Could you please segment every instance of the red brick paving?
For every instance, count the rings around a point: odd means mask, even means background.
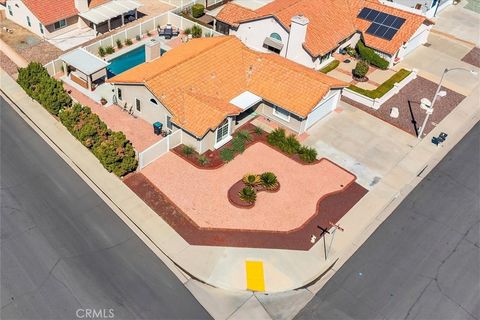
[[[283,232],[234,230],[200,228],[142,174],[137,172],[128,176],[124,182],[191,245],[262,248],[300,250],[308,250],[314,245],[309,241],[312,234],[319,235],[317,225],[328,227],[330,223],[337,223],[368,191],[354,182],[342,191],[324,197],[317,205],[317,214],[299,228],[293,231]]]
[[[480,68],[480,48],[476,47],[475,47],[463,57],[461,61],[468,63],[476,67]]]
[[[340,98],[345,102],[387,122],[388,123],[409,133],[416,136],[418,131],[424,120],[426,115],[424,110],[420,108],[420,99],[425,98],[432,100],[438,85],[438,84],[421,77],[417,77],[408,84],[397,94],[388,100],[377,110],[375,110],[345,97]],[[428,122],[424,133],[427,134],[434,128],[434,123],[438,124],[466,97],[443,86],[442,90],[447,92],[447,96],[437,98],[435,105],[434,111]],[[393,106],[399,108],[399,117],[395,119],[389,116]]]

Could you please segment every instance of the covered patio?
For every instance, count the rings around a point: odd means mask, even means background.
[[[130,22],[138,19],[138,10],[143,4],[133,0],[118,0],[116,1],[111,1],[99,6],[92,8],[85,12],[79,14],[80,17],[90,22],[90,27],[97,33],[104,33],[125,25],[126,22]]]
[[[61,56],[60,58],[63,64],[63,69],[67,78],[89,91],[93,91],[98,85],[104,82],[107,75],[106,68],[110,63],[103,60],[94,55],[82,48],[79,48]]]

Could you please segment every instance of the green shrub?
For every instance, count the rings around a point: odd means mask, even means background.
[[[319,71],[325,74],[326,74],[331,71],[338,67],[340,63],[340,61],[339,60],[335,60],[331,62],[328,65],[321,69]]]
[[[131,39],[126,39],[125,41],[125,45],[129,46],[133,44],[131,43],[133,43]]]
[[[297,139],[293,134],[291,134],[285,139],[284,143],[279,145],[280,149],[288,154],[293,154],[297,153],[301,146],[300,142]]]
[[[243,153],[245,149],[245,140],[238,136],[236,136],[232,141],[232,148],[234,152],[239,153]]]
[[[199,155],[197,159],[200,164],[201,165],[203,166],[209,163],[209,159],[204,155]]]
[[[122,176],[135,170],[137,166],[137,162],[134,149],[132,145],[126,138],[122,132],[114,132],[110,131],[108,137],[94,146],[92,151],[106,169],[118,176]]]
[[[274,173],[270,172],[265,172],[260,175],[261,182],[264,187],[268,189],[272,189],[274,188],[278,185],[278,181],[276,176]]]
[[[352,85],[347,88],[370,98],[375,99],[380,98],[393,88],[394,84],[400,82],[408,76],[412,72],[405,69],[401,69],[390,78],[374,90],[369,90],[363,89],[353,85]]]
[[[118,49],[120,49],[124,46],[123,45],[120,39],[117,39],[116,42],[116,46],[117,44]]]
[[[39,63],[32,62],[25,68],[20,68],[17,82],[25,91],[28,95],[40,103],[47,111],[56,116],[59,114],[60,110],[71,106],[72,102],[71,98],[64,90],[62,82],[50,77],[46,69]]]
[[[204,5],[203,5],[199,3],[195,3],[191,8],[192,15],[194,18],[198,18],[204,15],[204,9],[205,9]]]
[[[310,147],[302,146],[299,150],[298,152],[300,159],[308,163],[314,162],[315,161],[317,157],[317,153],[316,149]]]
[[[195,150],[193,146],[187,145],[183,145],[182,147],[182,151],[184,155],[189,156],[193,154]]]
[[[379,68],[384,70],[388,68],[389,66],[389,62],[377,54],[373,49],[366,47],[362,41],[358,41],[357,46],[357,50],[359,54],[362,59]]]
[[[106,54],[105,50],[104,48],[100,46],[98,49],[98,53],[100,57],[104,57]]]
[[[256,126],[254,128],[254,133],[258,135],[262,135],[263,133],[263,131],[260,127]]]
[[[355,57],[357,56],[357,52],[356,52],[355,48],[353,48],[349,46],[345,48],[345,49],[347,53],[350,57]]]
[[[249,186],[247,186],[240,190],[239,195],[240,199],[248,203],[254,203],[256,200],[256,193],[255,189]]]
[[[268,143],[275,146],[278,146],[284,142],[286,138],[286,134],[284,129],[282,128],[276,128],[278,129],[274,129],[271,133],[268,134],[267,139]]]
[[[113,54],[115,51],[115,49],[111,46],[107,46],[105,49],[106,54]]]
[[[192,34],[192,28],[187,28],[184,30],[184,34],[186,35],[188,35]]]
[[[151,35],[150,31],[147,31],[146,34],[149,38]]]
[[[241,130],[237,133],[237,137],[245,141],[251,141],[252,139],[252,137],[250,133],[246,130]]]
[[[242,180],[246,185],[253,186],[258,185],[261,181],[260,176],[259,176],[255,174],[246,174],[242,179]]]
[[[202,35],[202,29],[199,25],[195,24],[191,29],[191,33],[193,38],[200,38]]]
[[[233,149],[228,148],[224,148],[224,149],[220,151],[220,157],[224,162],[228,162],[232,160],[233,160],[235,153]]]
[[[360,60],[361,61],[358,61],[355,67],[352,71],[353,75],[357,78],[364,78],[366,75],[369,69],[368,63],[364,61]]]
[[[141,36],[140,35],[136,35],[135,37],[137,41],[140,41],[141,40]]]

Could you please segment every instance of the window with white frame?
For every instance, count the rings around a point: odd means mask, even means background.
[[[56,30],[62,28],[66,26],[66,21],[67,20],[63,19],[61,20],[60,20],[54,23],[54,29]]]
[[[43,26],[40,22],[39,25],[39,29],[42,35],[43,34],[44,34]]]
[[[11,7],[12,6],[8,5],[8,9],[10,16],[13,16],[13,12]]]
[[[141,101],[137,98],[135,98],[135,104],[136,110],[140,112],[141,110]]]
[[[275,106],[273,112],[274,115],[279,118],[285,121],[289,121],[290,119],[290,112],[286,111],[286,110],[281,108],[277,106]]]
[[[216,137],[216,143],[218,143],[227,138],[229,134],[229,124],[228,120],[224,120],[226,121],[217,128]]]
[[[166,115],[166,125],[168,129],[172,130],[172,126],[171,117],[172,116]]]
[[[26,17],[28,26],[31,27],[31,21],[29,16]]]
[[[117,96],[118,100],[122,101],[123,100],[122,97],[122,90],[119,88],[117,88]]]

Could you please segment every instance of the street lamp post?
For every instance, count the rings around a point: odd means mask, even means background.
[[[445,68],[439,83],[429,110],[427,110],[426,116],[418,134],[418,139],[421,139],[425,128],[427,123],[430,116],[433,112],[434,105],[439,94],[442,86],[442,83],[447,72],[458,70],[467,71],[474,75],[478,74],[477,73],[476,71],[464,68],[453,68],[451,69]]]

